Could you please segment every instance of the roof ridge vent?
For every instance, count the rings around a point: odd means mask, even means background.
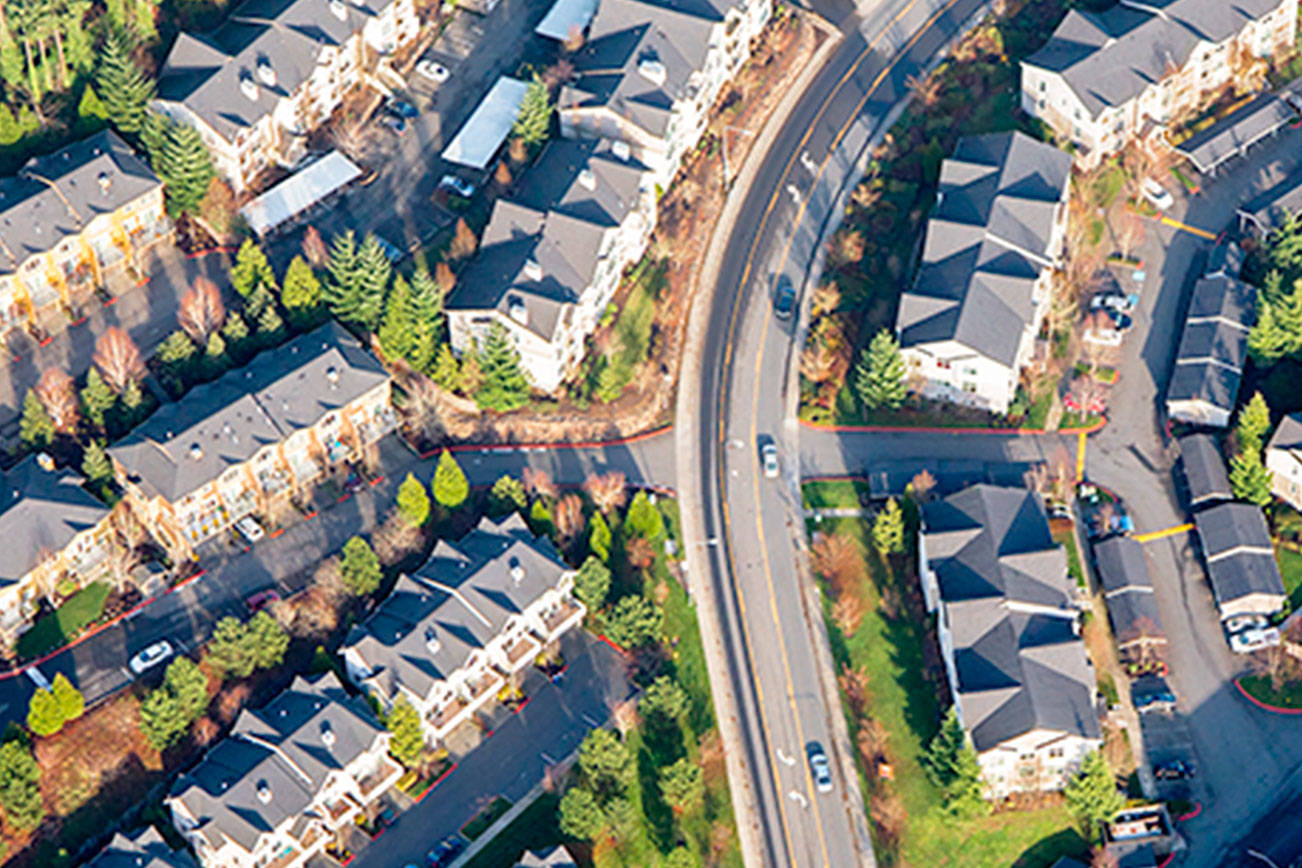
[[[341,21],[347,20],[347,7],[343,0],[329,0],[329,7],[332,14]]]
[[[333,387],[337,387],[341,378],[341,374],[339,370],[336,366],[332,365],[326,368],[325,376],[328,381]]]
[[[191,459],[195,461],[201,460],[203,456],[203,450],[201,445],[197,442],[190,444],[188,452]]]
[[[245,73],[240,76],[240,89],[244,96],[251,101],[257,102],[259,94],[259,89],[256,81],[249,74]]]
[[[97,179],[100,188],[103,195],[108,195],[112,185],[112,179],[110,175],[106,170],[98,174]]]
[[[425,633],[425,643],[428,650],[431,654],[435,654],[439,652],[441,644],[433,627],[427,627]]]
[[[333,747],[336,742],[336,736],[328,720],[322,722],[321,729],[321,737],[324,744],[328,747]]]

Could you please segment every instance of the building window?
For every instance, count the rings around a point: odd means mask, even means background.
[[[1063,747],[1059,746],[1050,749],[1048,753],[1049,758],[1058,759],[1063,757],[1065,752]]]
[[[1043,93],[1044,92],[1046,91],[1046,82],[1042,81],[1041,80],[1039,87],[1039,91]]]

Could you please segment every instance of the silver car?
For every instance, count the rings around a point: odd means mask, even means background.
[[[770,441],[764,444],[761,449],[761,454],[764,476],[767,478],[776,478],[779,474],[779,470],[778,451],[775,443]]]
[[[810,742],[806,749],[811,774],[814,780],[816,788],[819,793],[828,793],[832,791],[833,785],[829,759],[821,746],[818,742]]]
[[[162,663],[172,656],[173,650],[169,642],[165,640],[160,640],[144,649],[131,658],[128,666],[135,675],[139,676],[150,669]]]

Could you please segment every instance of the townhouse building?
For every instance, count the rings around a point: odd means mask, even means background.
[[[1073,606],[1065,552],[1053,541],[1044,507],[1037,494],[1024,489],[978,484],[924,506],[922,531],[919,536],[919,572],[927,610],[937,614],[938,638],[956,711],[979,761],[990,798],[1001,798],[1011,793],[1060,789],[1077,769],[1084,756],[1102,744],[1094,673],[1079,633],[1079,611]]]
[[[1244,615],[1270,616],[1284,609],[1287,597],[1266,520],[1262,510],[1253,504],[1229,501],[1201,510],[1193,517],[1213,594],[1222,622]]]
[[[196,768],[179,778],[165,801],[176,829],[194,849],[202,868],[298,868],[320,853],[339,831],[347,828],[403,775],[402,767],[388,756],[390,734],[380,725],[363,699],[350,695],[332,672],[310,681],[299,676],[287,690],[258,711],[242,711],[229,737],[210,750]]]
[[[133,508],[161,543],[185,553],[245,516],[265,512],[279,499],[289,497],[330,471],[354,460],[397,426],[396,415],[390,402],[390,377],[381,364],[346,330],[333,322],[260,355],[242,369],[231,371],[215,382],[192,389],[181,401],[163,406],[129,436],[108,450],[118,480]]]
[[[1247,338],[1255,313],[1256,289],[1221,269],[1201,278],[1195,285],[1187,312],[1177,353],[1165,396],[1165,406],[1169,418],[1197,425],[1225,427],[1230,424],[1248,357]]]
[[[1282,418],[1267,444],[1264,454],[1266,466],[1271,475],[1271,490],[1273,494],[1283,500],[1295,509],[1302,510],[1302,413],[1291,413]]]
[[[132,834],[117,833],[104,849],[86,864],[85,868],[197,868],[197,862],[184,850],[173,851],[154,826],[146,826]]]
[[[239,192],[248,188],[262,171],[273,166],[293,167],[305,154],[306,136],[326,121],[350,91],[375,82],[374,76],[387,62],[387,56],[416,40],[421,28],[414,0],[248,0],[234,9],[224,24],[209,34],[180,33],[161,71],[155,108],[177,121],[196,128],[207,145],[219,173]]]
[[[911,388],[925,396],[1004,414],[1016,394],[1020,373],[1031,358],[1051,293],[1051,282],[1064,254],[1071,158],[1062,151],[1017,132],[961,138],[952,157],[942,162],[936,205],[929,220],[920,265],[911,288],[901,295],[896,326]]]
[[[531,665],[540,653],[581,622],[587,610],[572,594],[574,571],[562,562],[548,539],[534,537],[521,517],[514,514],[498,522],[488,518],[455,544],[441,540],[427,562],[413,576],[401,576],[392,593],[371,617],[350,632],[341,651],[348,679],[387,709],[402,695],[419,712],[428,742],[439,742],[497,694],[513,676]]]
[[[36,324],[62,308],[66,311],[104,287],[110,276],[138,263],[140,255],[153,245],[172,236],[172,226],[165,213],[162,184],[152,171],[114,132],[104,131],[46,156],[30,159],[16,176],[0,179],[0,331]]]
[[[1267,62],[1292,48],[1296,37],[1298,0],[1243,0],[1229,4],[1221,0],[1123,0],[1103,13],[1072,9],[1040,50],[1021,63],[1021,106],[1073,144],[1082,166],[1096,166],[1105,156],[1117,152],[1132,138],[1146,136],[1190,115],[1227,87],[1243,91],[1262,86]]]
[[[495,323],[506,329],[519,353],[522,367],[536,389],[555,390],[583,358],[586,337],[591,334],[618,287],[625,268],[642,257],[656,220],[655,188],[649,171],[616,142],[551,141],[512,197],[497,202],[475,258],[461,274],[445,305],[451,343],[458,354],[470,351]]]
[[[0,477],[0,535],[7,542],[0,550],[0,641],[9,643],[30,626],[42,600],[55,598],[61,585],[68,582],[78,588],[110,571],[108,562],[115,543],[115,532],[109,509],[81,487],[82,479],[71,472],[56,471],[46,455],[27,458]]]
[[[722,0],[651,2],[644,0],[601,0],[587,29],[585,46],[573,57],[575,76],[562,88],[557,104],[561,134],[573,138],[603,138],[625,142],[635,157],[651,169],[656,184],[667,187],[684,155],[694,148],[705,129],[710,110],[724,86],[750,56],[750,42],[761,32],[772,12],[769,0]]]

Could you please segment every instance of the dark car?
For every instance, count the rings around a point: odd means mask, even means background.
[[[417,117],[419,113],[417,109],[409,103],[402,100],[394,98],[387,101],[385,105],[386,110],[398,117],[409,120]]]
[[[833,785],[829,760],[822,746],[817,742],[811,742],[806,745],[806,752],[811,774],[818,792],[823,793],[831,792]]]
[[[270,604],[279,601],[280,597],[277,591],[273,590],[265,590],[250,595],[245,601],[247,607],[250,613],[255,613]]]
[[[1154,763],[1153,768],[1154,777],[1160,780],[1180,780],[1194,777],[1195,771],[1193,764],[1183,760],[1173,759]]]
[[[789,279],[784,276],[779,278],[774,303],[774,312],[776,317],[780,319],[789,319],[794,313],[796,293]]]
[[[466,842],[458,835],[450,835],[439,843],[428,852],[426,859],[427,868],[439,868],[451,864],[460,853],[464,850]]]

